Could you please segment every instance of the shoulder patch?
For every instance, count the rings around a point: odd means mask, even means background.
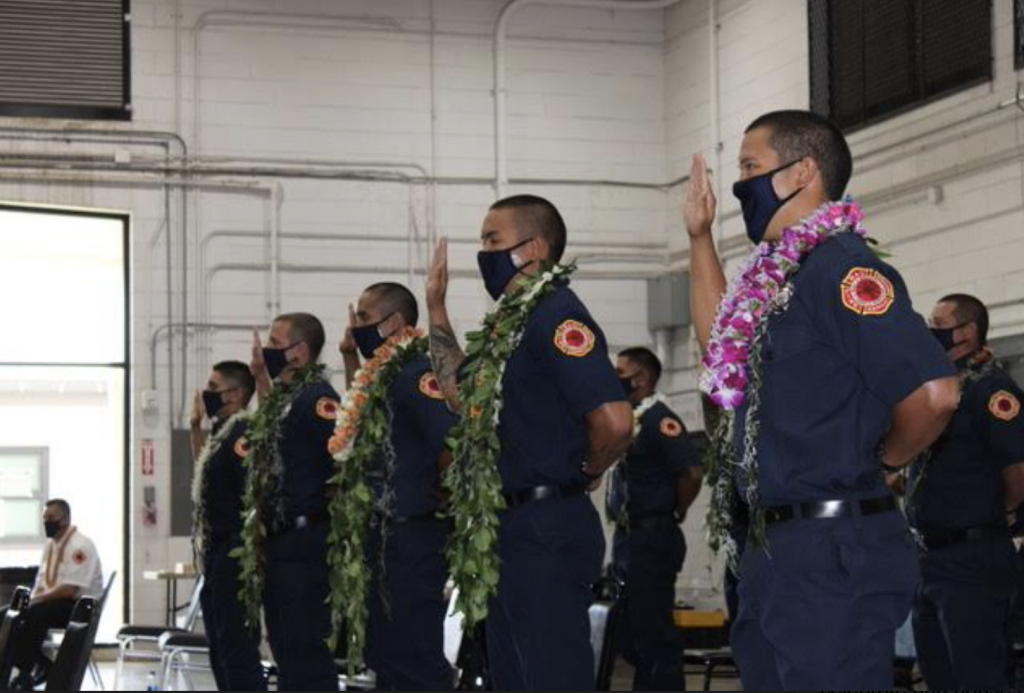
[[[841,285],[842,304],[849,310],[862,316],[882,316],[889,312],[896,299],[895,290],[891,281],[877,270],[859,267],[851,270],[846,276]]]
[[[87,556],[83,550],[78,550],[73,553],[72,559],[74,564],[79,566],[84,564],[87,560]]]
[[[576,358],[584,358],[592,352],[596,344],[596,339],[592,330],[585,324],[576,320],[566,320],[556,330],[554,338],[554,344],[563,354]]]
[[[682,425],[677,421],[670,417],[666,417],[661,420],[660,426],[660,430],[663,435],[670,438],[677,438],[683,435],[684,430]]]
[[[316,415],[320,418],[329,421],[336,421],[339,410],[339,403],[330,397],[322,397],[317,401],[316,408]]]
[[[248,456],[250,449],[249,443],[246,437],[242,436],[235,442],[234,451],[235,455],[243,459]]]
[[[439,383],[433,372],[426,372],[421,378],[419,382],[419,391],[424,395],[432,399],[439,400],[445,399]]]
[[[1007,391],[999,391],[992,396],[989,402],[989,412],[997,419],[1006,422],[1014,421],[1020,414],[1021,410],[1021,404],[1019,399],[1014,395]]]

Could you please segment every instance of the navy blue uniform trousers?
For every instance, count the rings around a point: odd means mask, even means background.
[[[327,549],[328,523],[321,523],[309,528],[290,531],[267,540],[266,548],[266,580],[264,598],[264,608],[270,645],[279,670],[279,690],[312,691],[338,690],[338,671],[327,642],[332,630],[330,610],[326,602],[329,595]]]
[[[677,579],[686,555],[685,541],[680,527],[667,524],[656,528],[646,529],[631,529],[625,536],[620,529],[615,540],[617,552],[625,552],[625,580],[624,621],[620,639],[620,650],[625,659],[635,667],[633,690],[686,690],[682,656],[683,642],[673,620]]]
[[[204,558],[204,586],[200,596],[205,629],[210,646],[210,661],[219,691],[263,691],[268,689],[259,651],[260,633],[246,627],[244,611],[238,598],[239,588],[239,567],[237,559],[231,558],[229,554],[238,544],[230,542],[218,542],[209,547]]]
[[[738,619],[732,630],[732,645],[745,690],[891,690],[893,682],[895,632],[907,619],[919,581],[916,548],[901,514],[893,512],[873,516],[822,520],[795,520],[768,527],[769,554],[748,542],[740,567]]]
[[[600,577],[605,545],[599,518],[589,498],[582,494],[574,497],[533,502],[508,510],[502,515],[499,533],[499,552],[502,563],[498,596],[490,603],[486,634],[493,683],[496,690],[593,690],[596,683],[594,653],[590,637],[589,608],[593,601],[592,586]]]
[[[919,664],[930,690],[1004,690],[1010,688],[1011,678],[1008,637],[1011,602],[1017,577],[1017,556],[1009,539],[964,543],[923,553],[921,558],[922,584],[915,602],[913,625]]]
[[[367,636],[367,664],[377,674],[377,690],[451,690],[454,683],[454,672],[444,656],[444,620],[447,609],[444,592],[448,572],[444,551],[448,536],[447,523],[433,519],[422,519],[401,523],[390,523],[385,546],[386,556],[383,594],[381,588],[380,549],[381,533],[375,530],[368,543],[368,558],[375,572],[370,595],[370,617]]]

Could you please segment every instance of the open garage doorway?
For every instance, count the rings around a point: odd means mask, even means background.
[[[73,524],[97,544],[105,577],[118,570],[119,578],[107,604],[98,638],[109,641],[124,620],[127,597],[125,578],[130,543],[127,507],[128,400],[129,386],[129,219],[126,215],[28,207],[0,204],[0,505],[0,568],[38,565],[45,540],[41,516],[46,498],[64,498],[72,505]]]

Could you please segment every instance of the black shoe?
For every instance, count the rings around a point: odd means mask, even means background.
[[[18,677],[13,680],[10,685],[10,691],[33,691],[34,689],[32,679],[30,675],[23,674],[19,674]]]

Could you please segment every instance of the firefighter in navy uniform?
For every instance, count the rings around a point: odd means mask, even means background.
[[[439,517],[440,473],[451,460],[444,441],[457,418],[449,409],[433,373],[428,354],[407,363],[392,383],[389,399],[391,414],[390,450],[383,450],[374,469],[375,516],[366,556],[374,571],[370,597],[370,614],[367,636],[367,665],[376,673],[378,690],[451,690],[455,675],[444,654],[444,623],[447,605],[443,595],[448,574],[445,553],[449,524]],[[360,367],[359,355],[368,360],[391,337],[417,325],[420,314],[415,296],[404,286],[384,282],[367,288],[360,298],[341,348],[349,385]]]
[[[194,487],[194,504],[193,544],[204,578],[203,590],[200,595],[205,629],[210,645],[210,660],[218,690],[233,691],[266,690],[267,684],[259,652],[260,638],[246,627],[244,613],[238,599],[239,568],[237,559],[229,555],[239,544],[242,527],[242,501],[246,478],[244,460],[248,451],[245,436],[247,425],[246,410],[255,391],[255,382],[248,365],[237,361],[225,361],[214,366],[205,391],[197,392],[190,421],[196,472]],[[201,429],[204,418],[212,421],[212,430],[208,435]]]
[[[675,591],[678,576],[683,566],[687,546],[680,525],[701,488],[702,473],[699,455],[687,436],[682,421],[655,392],[663,369],[656,355],[646,348],[633,348],[618,354],[617,372],[634,410],[635,438],[625,460],[613,469],[609,483],[609,517],[616,525],[613,553],[613,575],[625,584],[625,623],[620,641],[622,654],[636,668],[633,690],[685,690],[681,639],[674,623]]]
[[[490,669],[496,690],[592,690],[596,682],[588,609],[593,600],[592,584],[599,580],[604,553],[604,540],[599,517],[586,492],[627,451],[633,426],[630,409],[610,361],[604,335],[577,295],[563,282],[541,300],[529,317],[520,343],[508,360],[502,385],[504,401],[498,433],[501,449],[498,463],[507,509],[500,517],[498,552],[501,562],[499,591],[489,608],[486,632]],[[477,256],[486,287],[493,300],[517,289],[523,276],[534,277],[561,260],[567,237],[565,223],[554,205],[541,198],[526,195],[505,199],[493,205],[482,227],[483,251]],[[468,365],[456,339],[444,304],[448,278],[446,243],[442,240],[431,271],[427,291],[431,328],[431,355],[439,382],[454,409],[460,406],[457,390],[458,372]]]
[[[298,382],[315,369],[326,339],[323,325],[313,314],[294,313],[275,318],[266,349],[255,334],[252,369],[257,382],[257,392],[264,396],[273,388],[285,388],[292,401],[279,425],[280,480],[274,499],[266,499],[265,516],[270,518],[265,549],[264,611],[270,645],[280,672],[280,690],[338,690],[338,674],[333,654],[326,643],[332,632],[332,619],[327,600],[329,595],[327,485],[333,474],[333,459],[327,448],[334,431],[340,397],[327,380],[320,376],[312,377],[300,389]]]
[[[1011,603],[1019,569],[1009,528],[1024,497],[1024,416],[1021,411],[1024,393],[997,364],[986,346],[989,318],[985,305],[973,296],[958,294],[941,299],[932,313],[933,332],[958,368],[962,392],[959,409],[941,438],[912,465],[907,486],[908,516],[920,539],[922,580],[914,608],[914,632],[919,664],[930,690],[1003,690],[1011,687],[1007,642]]]
[[[740,149],[740,180],[735,186],[750,239],[758,246],[748,259],[750,270],[737,276],[726,302],[727,285],[711,231],[716,204],[702,159],[696,156],[684,214],[691,245],[692,304],[698,336],[713,370],[703,382],[735,424],[732,440],[736,463],[717,468],[713,516],[720,530],[729,528],[730,481],[749,499],[750,529],[740,565],[739,614],[731,632],[733,649],[746,690],[891,689],[896,631],[907,619],[919,578],[915,548],[906,523],[884,481],[883,470],[903,468],[938,437],[956,409],[957,389],[954,370],[913,307],[902,277],[873,253],[864,237],[856,204],[841,201],[852,172],[852,155],[841,131],[825,118],[805,111],[783,111],[764,115],[749,126]],[[741,347],[723,340],[723,324],[747,336]],[[744,363],[749,381],[733,381],[728,363]],[[761,299],[767,310],[745,310]]]

